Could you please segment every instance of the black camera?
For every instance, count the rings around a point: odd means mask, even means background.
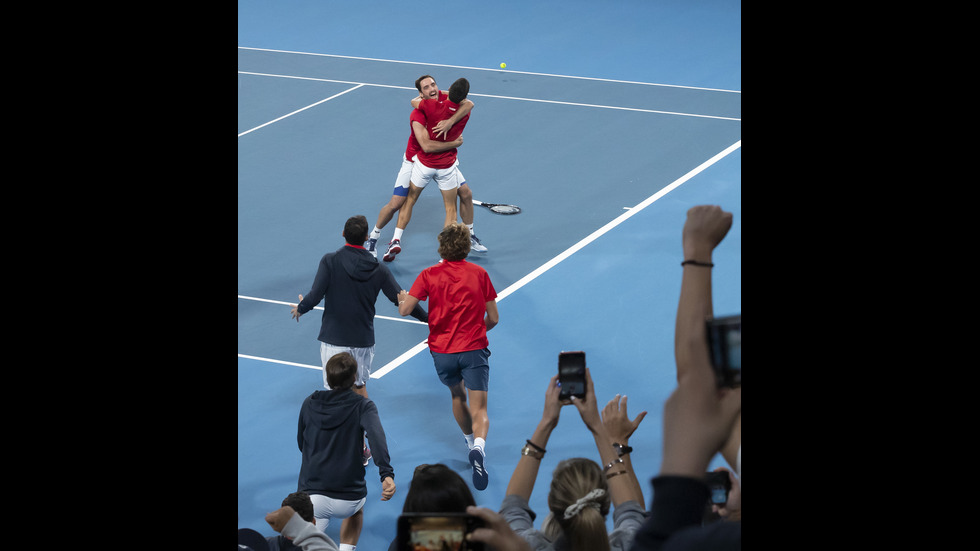
[[[731,489],[731,481],[729,477],[729,473],[725,471],[707,472],[705,478],[705,482],[708,486],[709,490],[709,503],[724,506],[727,502],[729,493]]]
[[[464,551],[484,551],[483,543],[467,541],[466,535],[484,525],[482,519],[465,513],[403,513],[398,519],[396,547],[398,551],[441,551],[445,549]]]
[[[740,355],[741,333],[741,316],[739,315],[711,318],[706,323],[708,345],[712,365],[716,374],[719,386],[732,387],[739,387],[741,383],[741,366]]]
[[[584,398],[586,393],[586,372],[585,351],[571,351],[569,352],[560,352],[558,360],[558,369],[560,393],[559,398],[563,400],[568,399],[572,396],[579,398]]]

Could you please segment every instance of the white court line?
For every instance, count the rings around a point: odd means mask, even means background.
[[[297,363],[254,356],[247,355],[239,353],[238,356],[240,358],[252,359],[254,360],[280,364],[301,367],[318,370],[322,370],[324,368],[321,366],[317,366]]]
[[[471,96],[553,104],[629,111],[713,119],[722,120],[741,121],[740,118],[705,115],[699,114],[615,106],[529,98],[494,95],[488,94],[470,93]],[[364,86],[414,90],[414,87],[399,86],[369,83],[359,83],[348,81],[310,77],[303,77],[287,75],[239,71],[240,74],[278,78],[285,78],[347,84],[355,84],[359,87]],[[251,131],[276,121],[270,122],[240,134],[239,137]],[[296,112],[312,107],[326,100],[317,103],[304,108]],[[353,88],[341,93],[345,93],[357,88]],[[326,99],[331,99],[335,96]]]
[[[564,75],[507,70],[494,68],[471,67],[441,64],[382,59],[351,56],[269,49],[238,46],[239,49],[258,51],[327,57],[405,64],[464,69],[541,76],[619,83],[678,88],[741,94],[742,91],[666,84],[650,83],[643,82]]]
[[[242,295],[238,295],[239,299],[249,300],[289,306],[295,306],[295,303],[253,297]],[[389,316],[374,315],[376,319],[380,319],[392,321],[396,321],[406,323],[411,323],[423,325],[428,325],[415,319],[389,317]],[[314,310],[324,310],[324,307],[315,305]]]
[[[358,84],[358,85],[339,93],[319,101],[273,120],[267,122],[263,124],[246,131],[239,133],[237,137],[240,137],[254,131],[303,111],[357,89],[365,85],[363,84]]]
[[[588,236],[497,294],[497,302],[501,301],[508,296],[541,275],[631,217],[728,155],[742,146],[740,140],[714,156],[680,178],[625,212]],[[380,378],[396,368],[425,348],[427,344],[423,341],[371,374],[371,378]]]

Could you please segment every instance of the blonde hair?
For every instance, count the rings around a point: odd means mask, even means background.
[[[560,462],[553,473],[548,498],[549,514],[542,524],[542,532],[553,541],[564,532],[572,551],[609,551],[610,547],[605,518],[609,511],[610,501],[606,480],[599,465],[590,459],[582,458],[571,458]]]

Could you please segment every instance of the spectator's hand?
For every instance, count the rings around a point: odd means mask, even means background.
[[[731,489],[729,493],[727,502],[721,506],[712,503],[712,511],[718,514],[722,519],[734,521],[740,521],[740,483],[736,475],[730,470],[724,467],[716,467],[715,472],[727,472],[731,483]]]
[[[298,322],[301,315],[303,315],[298,312],[298,304],[293,306],[291,310],[292,319],[296,319],[297,321]],[[299,295],[299,301],[303,301],[303,295]]]
[[[530,545],[521,537],[512,530],[504,518],[495,512],[483,507],[468,506],[466,512],[483,520],[485,526],[475,530],[467,535],[467,540],[485,543],[492,549],[496,551],[532,551]]]
[[[391,499],[394,494],[396,489],[396,485],[391,477],[386,477],[382,482],[382,490],[381,501],[386,501]]]
[[[641,412],[633,421],[629,420],[627,412],[627,396],[622,396],[621,401],[618,393],[613,399],[608,402],[602,412],[602,423],[606,428],[614,442],[617,442],[625,445],[629,438],[638,427],[640,423],[646,415],[646,411]]]
[[[289,506],[284,506],[277,510],[269,513],[265,517],[266,522],[277,532],[281,532],[286,525],[295,513],[294,509]]]
[[[586,390],[585,397],[582,399],[572,396],[570,401],[578,410],[584,422],[591,432],[595,433],[598,427],[602,424],[597,407],[593,383],[589,368],[586,368]]]
[[[710,260],[712,251],[723,239],[731,227],[732,223],[732,213],[723,211],[719,206],[705,205],[699,205],[688,210],[687,217],[683,230],[682,239],[685,260],[695,260],[706,262]]]
[[[546,392],[544,408],[542,420],[556,425],[558,423],[561,406],[571,403],[567,401],[561,401],[559,397],[560,391],[558,384],[558,374],[551,378]]]

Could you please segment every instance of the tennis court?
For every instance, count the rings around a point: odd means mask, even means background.
[[[315,36],[314,2],[298,2],[289,15],[251,1],[239,3],[238,94],[239,129],[238,204],[238,525],[273,534],[262,518],[295,489],[300,459],[294,433],[302,399],[322,387],[318,344],[319,310],[292,321],[289,306],[308,291],[321,256],[342,246],[342,225],[350,215],[364,214],[372,224],[389,196],[409,132],[408,115],[416,77],[430,73],[444,90],[458,77],[469,78],[474,109],[459,152],[460,168],[479,201],[519,204],[522,214],[502,217],[477,208],[475,230],[490,251],[468,258],[488,270],[497,291],[501,322],[489,335],[492,354],[487,455],[490,487],[474,494],[481,505],[497,509],[524,442],[540,418],[544,390],[561,350],[585,350],[601,405],[618,393],[629,395],[630,414],[650,412],[632,439],[634,464],[641,482],[655,475],[660,463],[660,408],[674,386],[673,325],[680,285],[680,233],[688,207],[715,203],[734,213],[734,226],[715,254],[714,301],[716,314],[741,312],[741,96],[728,73],[717,75],[718,86],[690,84],[700,78],[665,67],[676,83],[626,78],[641,71],[582,62],[583,71],[556,72],[570,62],[546,55],[522,55],[522,61],[486,63],[476,46],[461,47],[448,54],[424,47],[416,51],[399,48],[386,18],[371,23],[370,40],[350,37],[334,45],[340,24],[330,39]],[[359,550],[387,549],[415,465],[442,461],[470,480],[464,445],[450,413],[448,392],[437,380],[424,342],[428,330],[381,297],[377,304],[375,370],[367,390],[380,409],[399,489],[392,501],[381,502],[376,466],[368,465],[368,498]],[[422,269],[437,262],[436,237],[444,217],[441,197],[428,188],[421,196],[402,242],[405,250],[388,266],[404,289]],[[566,408],[549,444],[530,505],[543,516],[550,472],[562,457],[596,456],[592,439],[575,410]],[[519,3],[500,3],[526,15],[523,22],[494,26],[512,33],[542,16]],[[344,7],[345,22],[362,21],[364,8]],[[478,37],[490,25],[476,14],[467,19]],[[717,2],[727,17],[739,18],[739,3]],[[383,244],[392,236],[394,221],[383,230]],[[327,531],[338,541],[338,520]],[[522,47],[508,43],[511,60]],[[581,19],[593,15],[582,5]]]

